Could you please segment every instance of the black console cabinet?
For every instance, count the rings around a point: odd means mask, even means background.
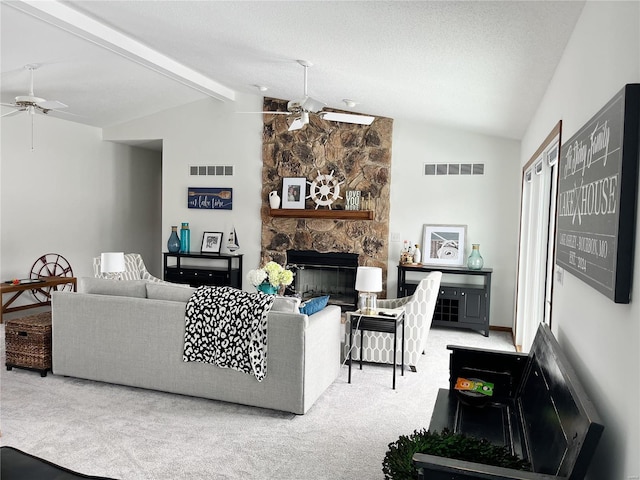
[[[164,253],[164,280],[170,282],[188,284],[194,287],[203,285],[218,286],[231,286],[242,290],[242,269],[243,255],[189,253]]]
[[[398,266],[398,281],[397,298],[412,295],[420,280],[420,273],[427,273],[433,271],[441,271],[443,276],[455,275],[461,281],[445,282],[441,283],[438,298],[433,317],[432,325],[460,328],[468,328],[482,332],[485,336],[489,336],[489,318],[492,269],[471,270],[465,267],[455,267],[412,265],[402,265]],[[467,283],[463,280],[467,276],[483,276],[483,284]],[[415,278],[407,279],[407,273],[416,272]]]

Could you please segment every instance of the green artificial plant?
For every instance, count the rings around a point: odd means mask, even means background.
[[[491,444],[488,440],[455,433],[445,429],[440,432],[433,432],[424,429],[415,431],[410,436],[401,435],[397,441],[391,443],[383,461],[383,471],[386,480],[413,480],[418,478],[418,473],[413,464],[412,458],[415,453],[422,453],[460,460],[520,470],[529,470],[529,464],[525,461],[514,455],[505,447]]]

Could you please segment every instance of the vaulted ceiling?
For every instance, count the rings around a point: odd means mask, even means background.
[[[303,69],[295,61],[302,58],[315,64],[309,70],[309,94],[335,108],[400,119],[432,123],[514,139],[521,138],[550,81],[585,2],[579,1],[128,1],[73,1],[61,2],[1,1],[1,102],[8,103],[29,91],[29,72],[23,67],[28,64],[41,65],[35,72],[35,95],[67,104],[69,114],[49,113],[61,118],[102,128],[207,97],[215,101],[232,101],[236,92],[296,100],[303,95]],[[347,108],[342,99],[352,99],[357,105]],[[268,87],[265,93],[258,91],[256,85]],[[11,122],[17,115],[1,119]]]

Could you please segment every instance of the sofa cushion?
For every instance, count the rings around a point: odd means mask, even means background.
[[[295,313],[299,313],[300,299],[296,297],[292,297],[276,296],[271,311],[280,312]]]
[[[196,289],[187,285],[175,284],[163,284],[151,282],[146,284],[146,298],[153,299],[175,301],[186,303]]]
[[[147,293],[146,288],[147,281],[143,280],[116,280],[87,277],[79,277],[77,283],[77,291],[81,293],[120,296],[146,298]]]
[[[311,315],[325,308],[327,304],[329,299],[328,295],[324,296],[313,298],[301,303],[299,310],[301,314]]]

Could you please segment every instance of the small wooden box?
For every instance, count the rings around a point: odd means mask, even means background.
[[[51,342],[52,336],[51,312],[42,313],[6,321],[5,329],[6,359],[6,367],[8,371],[15,367],[24,368],[39,371],[42,377],[46,376],[47,372],[52,366]]]

